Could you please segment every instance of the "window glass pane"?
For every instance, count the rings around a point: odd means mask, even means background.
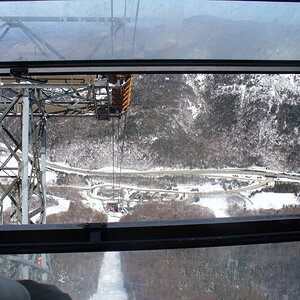
[[[47,223],[105,222],[108,214],[112,217],[108,221],[129,220],[186,219],[193,218],[227,217],[268,214],[299,213],[300,178],[299,173],[299,109],[300,79],[298,75],[235,75],[157,74],[153,75],[134,75],[131,106],[126,118],[101,121],[90,115],[93,111],[87,109],[87,115],[76,118],[67,117],[68,111],[72,117],[84,104],[88,108],[94,104],[86,91],[78,89],[77,96],[71,88],[71,97],[66,96],[66,90],[56,89],[52,94],[54,100],[48,100],[51,94],[46,88],[42,100],[47,109],[53,107],[65,113],[66,117],[50,117],[47,122]],[[15,147],[15,143],[4,134],[1,138],[1,162],[4,166],[1,172],[2,197],[18,175],[18,162],[6,146]],[[20,221],[20,216],[16,214],[16,206],[7,195],[3,200],[4,225]],[[21,127],[20,117],[9,117],[2,122],[19,143]],[[34,191],[30,205],[31,221],[37,224],[40,220],[38,190]],[[10,89],[2,91],[2,103],[0,108],[3,113],[9,104],[8,99],[15,96]],[[11,194],[17,200],[18,186],[14,185]],[[19,116],[20,109],[17,105],[11,116]]]
[[[121,253],[122,268],[125,286],[130,299],[136,297],[136,299],[202,299],[276,299],[299,297],[299,284],[297,280],[300,271],[294,264],[299,254],[299,243],[291,243],[289,244],[278,244],[200,249],[168,250],[160,251]],[[285,258],[288,252],[289,258]]]
[[[43,282],[40,272],[31,266],[29,272],[31,278],[38,282],[54,285],[62,291],[69,294],[73,300],[124,299],[214,299],[296,299],[300,298],[299,273],[299,242],[295,243],[275,244],[199,249],[187,249],[152,251],[92,253],[58,254],[49,254],[52,269]],[[14,256],[0,256],[1,275],[20,280],[20,264]],[[34,286],[33,289],[38,293],[42,293],[42,286]],[[41,255],[36,262],[42,263]],[[22,282],[26,287],[26,282]],[[27,282],[27,287],[31,288]]]
[[[299,197],[300,190],[299,179],[299,105],[298,100],[300,79],[298,75],[171,75],[158,74],[154,75],[136,75],[134,79],[132,105],[126,120],[103,122],[87,118],[84,122],[77,119],[49,119],[48,128],[48,156],[53,161],[51,174],[56,171],[56,179],[48,190],[49,197],[56,196],[80,201],[99,210],[116,211],[118,206],[128,220],[184,219],[203,217],[219,217],[287,213],[298,213],[300,204]],[[67,164],[67,171],[59,162]],[[71,144],[74,151],[69,150]]]
[[[116,59],[228,59],[273,60],[299,60],[299,35],[300,5],[295,3],[252,1],[217,1],[193,0],[184,2],[173,0],[162,1],[122,0],[70,0],[66,1],[0,1],[0,41],[1,61],[87,60]]]

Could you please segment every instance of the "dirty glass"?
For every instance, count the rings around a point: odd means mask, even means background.
[[[47,121],[47,149],[46,162],[47,202],[46,207],[47,223],[65,223],[98,222],[111,221],[135,221],[227,217],[298,213],[300,208],[299,141],[299,111],[300,75],[226,74],[140,74],[133,77],[133,91],[130,109],[127,116],[109,121],[100,121],[89,115],[80,118],[50,117]],[[0,160],[3,165],[1,172],[3,223],[7,224],[20,220],[20,214],[16,214],[16,205],[5,192],[12,190],[11,195],[18,199],[18,190],[14,191],[10,187],[20,176],[20,151],[13,152],[15,145],[3,131],[1,138]],[[10,117],[3,121],[6,130],[20,143],[21,124],[18,105]],[[68,98],[63,90],[60,95],[57,89],[51,97],[60,97],[53,100],[52,104],[62,108],[62,102],[71,112],[71,106],[76,109],[76,96],[89,100],[87,91],[78,91],[79,95]],[[42,216],[38,208],[38,194],[33,194],[30,204],[30,222],[39,223]],[[2,112],[8,107],[12,90],[2,90]],[[41,101],[48,105],[50,93],[47,89]]]
[[[69,294],[73,300],[130,299],[216,299],[224,298],[229,299],[296,299],[300,298],[299,274],[299,242],[295,243],[275,244],[197,249],[187,249],[152,251],[92,253],[56,254],[48,254],[48,260],[51,270],[47,273],[43,272],[40,266],[44,257],[40,255],[36,257],[36,262],[29,269],[29,275],[35,282],[48,284],[58,287],[61,292]],[[21,258],[14,256],[2,256],[0,258],[0,275],[14,279],[23,280],[22,274],[28,267],[25,263],[21,265]],[[42,286],[35,285],[34,289],[42,294]]]
[[[127,59],[238,59],[261,60],[298,60],[300,56],[299,35],[300,5],[295,3],[252,1],[217,1],[193,0],[184,2],[173,0],[164,1],[160,0],[147,1],[137,0],[69,0],[65,1],[0,1],[0,41],[1,61],[37,61],[60,60],[94,60]]]

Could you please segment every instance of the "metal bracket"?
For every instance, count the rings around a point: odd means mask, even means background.
[[[23,81],[27,81],[33,83],[42,84],[47,83],[47,80],[41,80],[35,79],[28,77],[27,78],[28,73],[28,69],[24,68],[25,69],[15,69],[11,68],[10,71],[10,75],[14,77],[15,78],[17,82]]]

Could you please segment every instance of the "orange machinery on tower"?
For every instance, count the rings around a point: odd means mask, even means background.
[[[116,112],[121,113],[125,112],[130,106],[132,90],[133,82],[133,75],[131,74],[117,74],[119,75],[114,75],[116,82],[116,83],[112,89],[112,105]]]

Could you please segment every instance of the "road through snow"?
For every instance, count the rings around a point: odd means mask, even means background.
[[[120,253],[118,252],[105,252],[102,266],[99,275],[97,292],[91,298],[91,300],[126,300],[128,299],[126,291],[123,284],[123,275],[121,270],[121,266]],[[117,216],[108,216],[108,222],[119,222],[119,217]]]

